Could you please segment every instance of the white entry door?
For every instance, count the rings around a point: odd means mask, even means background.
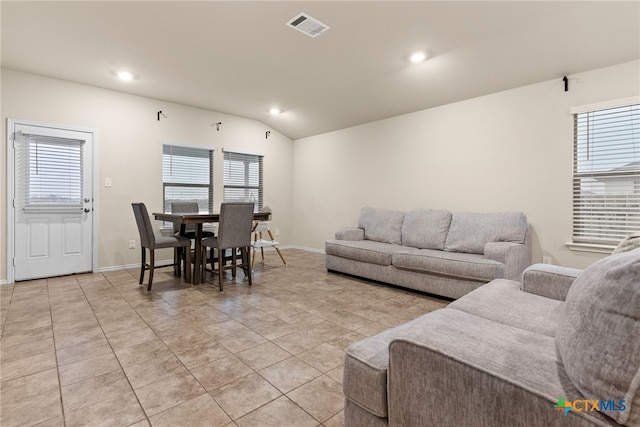
[[[15,281],[93,271],[93,223],[94,219],[93,200],[93,161],[94,131],[71,130],[45,125],[12,122],[10,127],[13,153],[13,237],[13,256],[14,277]]]

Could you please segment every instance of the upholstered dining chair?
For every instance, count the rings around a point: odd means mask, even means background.
[[[199,206],[197,202],[190,202],[183,201],[179,202],[171,202],[171,214],[199,214]],[[173,230],[175,235],[181,235],[190,239],[193,241],[195,239],[196,229],[196,224],[190,224],[184,225],[185,229],[183,234],[180,233],[181,225],[177,223],[173,223]],[[190,264],[186,262],[185,257],[187,253],[183,252],[181,257],[178,251],[178,247],[174,251],[174,263],[178,263],[181,258],[184,262],[184,267],[185,273],[187,268],[190,268]],[[202,230],[202,237],[211,237],[215,236],[215,232]]]
[[[149,280],[147,290],[151,291],[155,266],[155,250],[163,248],[177,248],[182,250],[185,254],[187,266],[190,266],[191,260],[191,240],[182,236],[164,236],[156,237],[148,213],[146,206],[142,203],[132,203],[134,213],[140,237],[141,253],[141,267],[139,283],[143,284],[145,270],[149,270]],[[182,258],[181,254],[172,265],[176,274],[180,277],[180,261]],[[150,254],[149,264],[146,261],[146,249]]]
[[[171,214],[199,214],[199,207],[197,202],[171,202]],[[185,230],[183,236],[187,237],[191,239],[195,239],[196,225],[194,224],[185,224]],[[179,234],[180,232],[180,224],[173,223],[174,233]],[[208,231],[203,231],[203,237],[211,237],[215,236],[215,233]]]
[[[218,269],[214,268],[215,263],[214,255],[212,250],[209,260],[211,264],[212,274],[218,274],[219,288],[223,292],[222,276],[225,269],[242,267],[248,278],[249,285],[252,285],[250,252],[251,242],[251,236],[253,225],[253,219],[254,203],[222,203],[221,206],[217,237],[206,238],[202,240],[203,258],[207,253],[207,249],[210,248],[217,250],[217,263]],[[226,249],[231,249],[231,265],[225,265],[224,258],[224,254]],[[238,262],[237,255],[238,249],[240,253],[240,262]],[[204,258],[202,264],[206,267],[207,260]],[[201,274],[204,282],[205,275]]]

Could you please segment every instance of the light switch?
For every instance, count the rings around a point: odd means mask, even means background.
[[[105,178],[105,181],[104,186],[106,187],[110,187],[112,186],[112,182],[111,178]]]

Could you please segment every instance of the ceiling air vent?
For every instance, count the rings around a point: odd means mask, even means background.
[[[304,13],[300,13],[289,21],[287,25],[309,36],[314,38],[321,34],[330,28],[329,26],[310,16]]]

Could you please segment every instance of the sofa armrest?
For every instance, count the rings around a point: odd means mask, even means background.
[[[565,381],[557,360],[553,338],[498,323],[457,310],[441,309],[426,315],[418,328],[414,327],[398,334],[390,343],[388,373],[388,406],[389,426],[437,426],[441,427],[474,426],[515,426],[532,425],[565,427],[591,425],[586,419],[591,413],[572,411],[564,417],[554,406],[559,395],[568,400],[583,398],[576,389]]]
[[[364,229],[355,227],[344,227],[335,232],[335,240],[346,240],[353,241],[364,240],[364,233],[365,233]]]
[[[568,291],[571,286],[582,270],[548,264],[536,264],[529,267],[524,271],[522,279],[522,289],[523,291],[559,300],[565,300]]]
[[[530,245],[521,243],[507,242],[490,242],[485,244],[484,249],[484,255],[486,258],[500,262],[504,264],[504,279],[520,281],[522,272],[526,268],[531,265],[531,250]]]

